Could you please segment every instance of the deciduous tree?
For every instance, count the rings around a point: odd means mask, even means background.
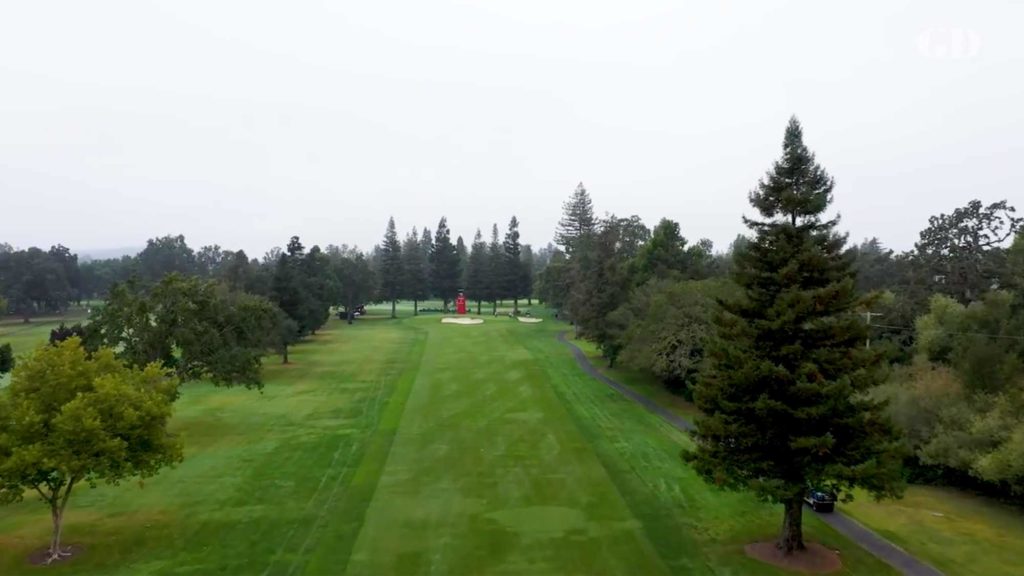
[[[171,273],[176,273],[187,276],[197,274],[198,270],[195,252],[187,245],[184,235],[167,236],[149,239],[146,246],[136,257],[137,269],[142,280],[147,283],[156,283],[164,276]]]
[[[1001,245],[1019,230],[1024,219],[1015,216],[1015,209],[1004,200],[986,206],[979,200],[972,200],[964,207],[955,209],[952,214],[940,214],[929,219],[929,226],[920,233],[920,239],[915,246],[915,260],[931,282],[932,290],[947,294],[966,304],[977,299],[986,291],[997,285],[1005,272],[1005,253]]]
[[[155,364],[139,368],[129,368],[116,359],[113,350],[102,349],[88,356],[77,338],[71,338],[54,347],[43,346],[22,361],[14,372],[10,386],[0,397],[0,503],[19,501],[28,489],[38,495],[50,509],[53,527],[49,548],[49,562],[68,554],[62,546],[62,531],[65,512],[73,490],[84,483],[94,485],[99,482],[114,484],[133,477],[146,478],[183,459],[181,441],[167,430],[178,384],[167,371]]]
[[[131,282],[112,287],[107,303],[95,312],[86,330],[92,348],[104,346],[116,349],[119,357],[131,366],[140,367],[155,363],[172,370],[183,380],[206,379],[217,385],[261,388],[260,367],[267,345],[267,336],[276,330],[277,308],[265,298],[228,290],[215,282],[171,274],[150,288]]]

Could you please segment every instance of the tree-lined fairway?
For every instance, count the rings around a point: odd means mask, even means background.
[[[99,574],[783,574],[744,556],[741,545],[756,539],[772,539],[777,528],[777,510],[741,494],[727,494],[705,486],[678,458],[686,437],[582,373],[553,335],[566,327],[549,320],[537,325],[490,317],[480,326],[441,325],[437,314],[394,321],[371,316],[349,327],[334,319],[322,333],[292,350],[293,366],[267,365],[265,392],[217,389],[199,382],[184,388],[173,424],[186,443],[185,463],[145,483],[80,490],[69,505],[65,541],[83,545],[87,551],[67,564],[46,569],[55,573]],[[35,573],[24,558],[45,544],[50,523],[43,506],[30,498],[0,514],[0,574]],[[809,538],[841,550],[847,574],[886,574],[892,571],[815,520],[807,518]]]

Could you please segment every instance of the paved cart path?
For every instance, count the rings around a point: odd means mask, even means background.
[[[943,576],[943,573],[916,558],[863,525],[839,511],[832,513],[817,514],[821,520],[872,554],[908,576]],[[566,338],[567,332],[559,332],[558,339],[569,346],[575,359],[582,370],[596,379],[615,389],[680,430],[688,432],[694,429],[693,424],[681,416],[609,377],[599,370],[579,347]]]

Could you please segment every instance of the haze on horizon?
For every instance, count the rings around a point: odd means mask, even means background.
[[[0,240],[19,246],[64,244],[77,251],[145,245],[147,237],[182,233],[193,247],[216,243],[257,256],[298,233],[306,244],[355,244],[367,249],[379,241],[392,214],[403,236],[413,225],[435,227],[441,215],[469,242],[475,230],[519,216],[523,241],[542,246],[552,239],[561,204],[583,180],[599,213],[638,214],[652,227],[661,216],[676,219],[689,239],[708,237],[722,250],[743,229],[740,215],[752,213],[746,195],[778,156],[786,120],[795,113],[804,125],[806,141],[837,181],[835,205],[852,240],[876,236],[895,250],[910,249],[930,215],[951,211],[974,198],[1024,205],[1015,169],[1024,153],[1023,3],[869,2],[839,6],[813,2],[629,2],[407,2],[335,4],[124,1],[7,3],[0,23]]]

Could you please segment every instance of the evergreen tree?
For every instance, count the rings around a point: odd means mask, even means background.
[[[373,296],[373,288],[376,283],[374,273],[367,258],[360,252],[356,251],[339,258],[336,263],[336,272],[341,281],[340,300],[346,312],[346,320],[349,325],[353,324],[355,311],[357,307],[366,303]]]
[[[520,236],[518,229],[519,224],[516,217],[512,216],[505,235],[503,245],[504,261],[502,265],[502,275],[503,293],[513,299],[513,314],[518,316],[518,301],[522,288],[522,270]]]
[[[488,245],[487,256],[486,295],[484,299],[492,303],[492,314],[496,314],[498,300],[504,297],[502,290],[503,286],[503,265],[505,260],[504,255],[503,246],[499,239],[498,227],[495,222],[492,226],[491,240]]]
[[[336,277],[332,272],[329,257],[315,244],[300,262],[301,278],[306,294],[302,307],[302,324],[313,334],[326,323],[330,316],[330,303],[338,300],[339,288]]]
[[[449,305],[458,290],[461,276],[459,257],[455,247],[452,242],[446,218],[442,216],[435,234],[430,258],[431,270],[432,289],[434,296],[442,298],[444,311],[448,311]]]
[[[404,276],[404,289],[403,293],[405,298],[414,302],[414,315],[418,315],[418,302],[429,297],[429,275],[428,256],[422,248],[415,226],[405,239],[402,248],[402,257]]]
[[[532,306],[535,258],[531,244],[524,244],[522,247],[520,284],[519,295],[528,299],[527,306]]]
[[[603,222],[598,233],[582,238],[575,256],[570,262],[573,270],[573,289],[569,297],[569,305],[578,336],[582,336],[596,343],[612,368],[617,357],[619,348],[613,345],[619,340],[614,338],[609,321],[609,314],[625,302],[629,294],[629,276],[627,272],[628,253],[622,250],[621,236],[622,230],[617,219],[612,217]]]
[[[477,314],[481,314],[482,301],[487,298],[488,293],[487,289],[488,263],[487,245],[483,240],[481,232],[478,228],[472,243],[468,260],[466,279],[466,297],[477,304]]]
[[[563,215],[558,224],[555,242],[564,248],[564,252],[571,257],[575,253],[576,245],[581,238],[590,234],[595,231],[597,221],[594,215],[592,201],[582,182],[580,182],[569,200],[563,204]]]
[[[653,231],[649,241],[640,248],[634,263],[634,281],[638,286],[653,278],[662,279],[673,277],[689,279],[698,279],[705,276],[712,258],[710,241],[704,239],[690,247],[681,233],[678,223],[669,219],[662,219]]]
[[[460,290],[465,290],[467,280],[466,276],[468,268],[468,249],[461,235],[456,238],[455,248],[458,258],[460,274],[458,283]]]
[[[867,328],[855,313],[858,305],[851,260],[844,252],[845,237],[834,231],[838,219],[821,219],[832,200],[833,182],[804,144],[800,125],[794,117],[786,129],[782,157],[749,197],[764,220],[744,220],[756,236],[745,249],[736,254],[734,280],[743,292],[743,298],[724,300],[716,322],[719,334],[710,352],[711,368],[696,386],[695,399],[704,416],[697,418],[696,450],[685,455],[705,481],[731,489],[754,491],[762,500],[784,504],[784,517],[778,547],[787,554],[804,549],[802,526],[802,497],[811,488],[830,489],[847,496],[856,485],[879,497],[900,493],[901,452],[898,439],[880,404],[866,393],[879,381],[878,356],[863,346]]]
[[[382,300],[391,304],[391,317],[396,318],[396,302],[402,294],[404,283],[402,252],[402,247],[397,234],[394,218],[390,217],[388,222],[384,239],[380,250],[379,287]]]
[[[433,250],[433,234],[428,227],[424,227],[421,234],[420,243],[420,247],[426,266],[426,272],[427,276],[426,289],[427,294],[424,300],[436,295],[432,292],[433,288],[433,275],[431,262]]]
[[[300,335],[312,334],[325,323],[329,316],[329,303],[336,298],[332,298],[332,292],[337,292],[337,286],[332,284],[333,276],[330,272],[328,258],[315,246],[308,255],[298,236],[293,236],[285,250],[278,255],[271,282],[271,300],[298,325]]]
[[[571,268],[564,253],[559,249],[549,245],[550,251],[546,247],[539,256],[543,254],[546,258],[540,263],[544,266],[538,268],[536,283],[536,297],[547,306],[559,312],[566,307]]]

